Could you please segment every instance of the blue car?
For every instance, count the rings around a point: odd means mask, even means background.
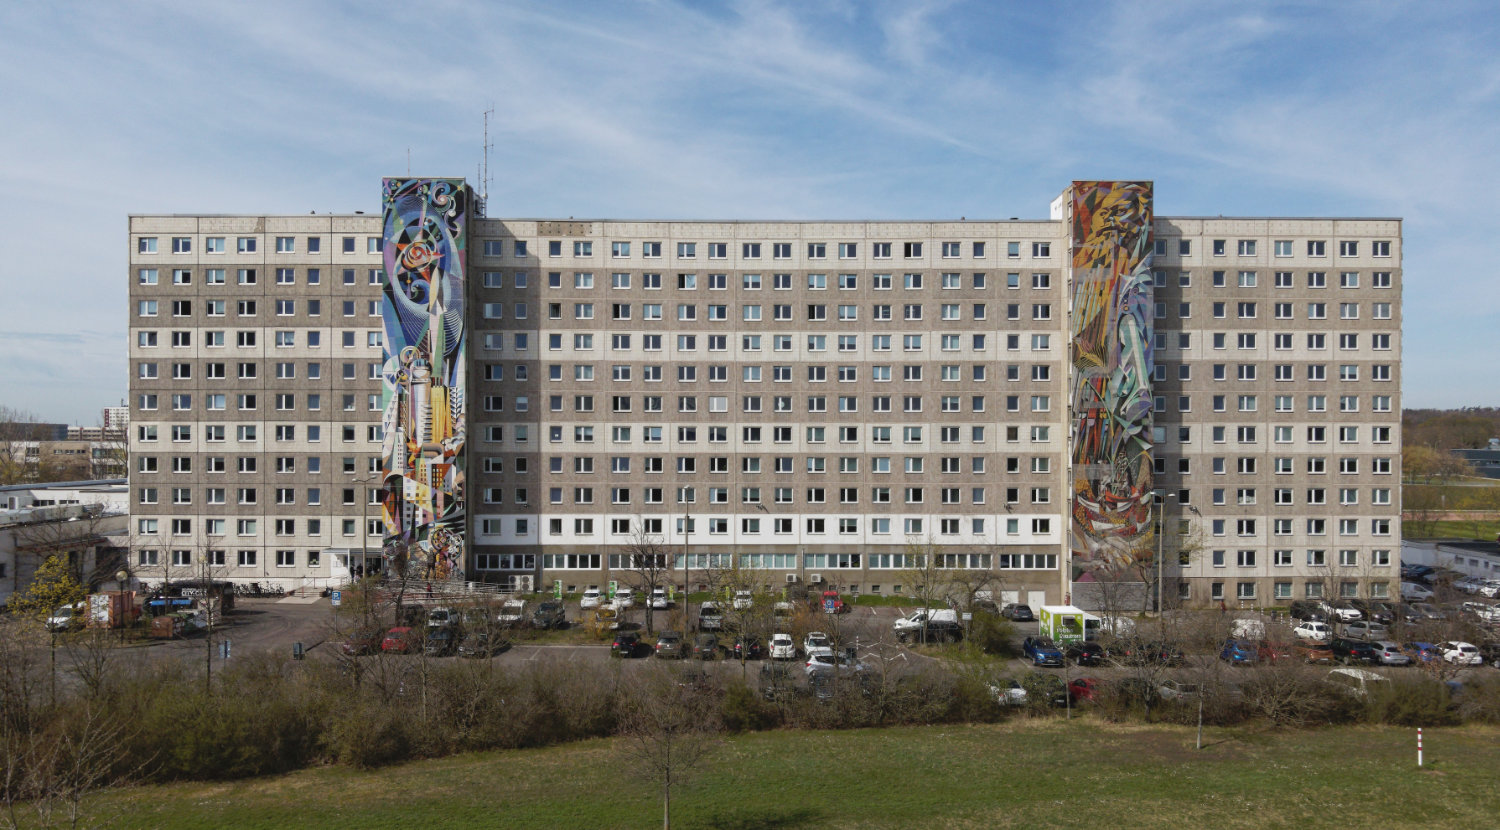
[[[1035,666],[1049,666],[1062,667],[1064,663],[1064,654],[1053,642],[1049,637],[1027,637],[1023,642],[1023,651],[1027,657],[1031,659]]]
[[[1224,645],[1220,653],[1220,658],[1233,664],[1250,664],[1256,662],[1258,658],[1258,645],[1247,640],[1229,639]]]
[[[1441,661],[1442,655],[1434,644],[1425,642],[1410,642],[1402,644],[1402,651],[1412,658],[1413,663],[1426,663],[1434,661]]]

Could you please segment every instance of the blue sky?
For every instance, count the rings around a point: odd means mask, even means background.
[[[658,3],[11,3],[0,5],[0,284],[5,300],[0,318],[0,403],[51,419],[95,424],[99,408],[126,395],[127,213],[294,213],[377,209],[380,176],[412,172],[475,177],[481,153],[482,111],[493,104],[491,215],[536,217],[833,218],[1045,217],[1050,200],[1073,178],[1154,179],[1162,215],[1402,216],[1405,221],[1405,405],[1500,405],[1500,362],[1490,357],[1500,325],[1493,200],[1500,187],[1500,17],[1491,3],[1173,3],[819,2]]]

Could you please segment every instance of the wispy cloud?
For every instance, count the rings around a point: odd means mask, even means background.
[[[716,3],[318,4],[161,1],[152,4],[0,5],[0,78],[0,106],[13,116],[0,133],[3,244],[0,278],[12,314],[0,342],[27,357],[0,363],[0,382],[16,402],[50,417],[92,420],[97,407],[125,392],[125,216],[132,212],[291,212],[372,209],[379,175],[413,170],[473,177],[480,158],[480,111],[495,105],[492,206],[496,215],[851,218],[1038,215],[1071,177],[1132,174],[1156,179],[1164,213],[1399,215],[1406,218],[1406,397],[1410,404],[1496,403],[1500,369],[1467,365],[1458,384],[1451,355],[1483,353],[1500,295],[1491,255],[1490,198],[1500,184],[1491,154],[1500,143],[1500,22],[1485,3],[1228,6],[1214,9],[1163,0],[1095,6],[963,2],[803,3],[739,0]]]

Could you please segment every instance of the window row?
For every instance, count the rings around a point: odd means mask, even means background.
[[[216,286],[229,285],[227,268],[204,268],[202,272],[204,285]],[[244,286],[259,285],[260,270],[255,268],[240,268],[234,270],[235,279],[233,284]],[[283,286],[297,285],[297,268],[273,268],[274,285]],[[143,286],[155,286],[160,284],[160,270],[155,268],[138,268],[137,273],[137,284]],[[171,269],[171,284],[177,286],[193,285],[193,269],[187,268]],[[314,286],[322,284],[323,268],[303,268],[303,284]],[[384,271],[380,269],[365,269],[365,285],[378,286],[384,284]],[[358,285],[357,268],[340,269],[340,284],[347,286]]]
[[[258,254],[262,236],[205,236],[203,240],[205,254],[223,254],[228,252],[227,240],[234,239],[234,252],[241,254]],[[167,236],[170,253],[175,254],[189,254],[193,252],[194,236]],[[273,236],[274,253],[289,254],[298,253],[297,236]],[[138,254],[148,255],[159,253],[159,236],[138,236],[136,244]],[[321,253],[324,238],[320,236],[303,236],[302,241],[303,252],[312,254]],[[339,250],[344,254],[357,254],[359,236],[339,236]],[[365,241],[365,254],[380,254],[383,249],[383,238],[376,236],[366,236]]]

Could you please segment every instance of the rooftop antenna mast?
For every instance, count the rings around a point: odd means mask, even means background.
[[[480,216],[487,216],[488,190],[491,180],[489,165],[489,158],[493,145],[488,136],[488,122],[495,111],[492,102],[490,106],[483,114],[484,127],[483,142],[483,160],[480,175],[480,194],[479,199],[481,207]]]

